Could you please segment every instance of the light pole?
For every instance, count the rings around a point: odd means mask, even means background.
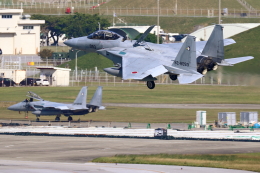
[[[157,17],[157,44],[159,44],[159,17],[160,13],[159,4],[159,0],[157,0],[158,16]]]
[[[221,0],[219,0],[219,24],[221,24]]]
[[[100,31],[100,22],[98,22],[99,28]]]
[[[76,75],[76,80],[78,80],[77,75],[77,53],[82,50],[78,50],[76,53],[76,57],[75,70],[76,74],[75,77]]]

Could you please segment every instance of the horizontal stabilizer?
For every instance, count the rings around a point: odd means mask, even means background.
[[[249,60],[253,59],[255,57],[249,56],[244,57],[232,58],[223,60],[220,64],[219,62],[218,65],[223,66],[233,66],[235,64]]]
[[[186,84],[191,83],[197,80],[198,79],[199,79],[204,76],[198,73],[199,74],[189,74],[191,73],[184,74],[186,73],[178,75],[178,80],[180,84]]]
[[[101,106],[100,105],[99,110],[105,110],[107,108],[103,106]]]

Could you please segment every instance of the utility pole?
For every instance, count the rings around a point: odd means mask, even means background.
[[[159,0],[157,0],[158,16],[157,17],[157,44],[159,44],[159,17],[160,13],[159,4]]]
[[[221,0],[219,0],[219,22],[217,23],[221,24]]]

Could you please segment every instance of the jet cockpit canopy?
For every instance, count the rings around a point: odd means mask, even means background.
[[[122,36],[114,32],[106,30],[98,30],[100,31],[96,31],[88,36],[87,38],[89,39],[93,39],[108,40],[116,40],[120,38],[122,38]]]

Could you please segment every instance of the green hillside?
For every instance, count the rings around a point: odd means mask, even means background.
[[[135,7],[139,7],[148,8],[157,7],[157,0],[111,0],[111,1],[102,6],[102,7],[107,8],[105,7],[112,8],[117,8],[121,7],[124,8],[127,6],[128,8]],[[178,0],[177,3],[179,9],[188,9],[186,8],[193,9],[197,9],[218,8],[218,5],[219,1],[217,0]],[[222,6],[223,8],[238,9],[246,9],[236,1],[238,0],[222,0]],[[175,8],[175,6],[176,0],[160,0],[160,7],[163,8]]]
[[[98,53],[89,53],[80,57],[78,57],[77,62],[78,70],[94,70],[95,66],[96,67],[100,70],[101,70],[106,67],[111,67],[113,66],[113,62],[106,58],[102,56],[97,54]],[[68,67],[74,70],[75,68],[75,60],[73,60],[71,61],[63,64],[58,67],[63,67],[63,68],[67,66],[68,63]]]
[[[260,74],[260,46],[259,42],[260,38],[260,27],[258,27],[239,34],[233,37],[232,37],[236,42],[236,44],[230,45],[225,47],[225,58],[229,58],[247,56],[252,56],[255,58],[252,60],[237,64],[233,67],[224,67],[225,71],[229,71],[236,72],[245,73]]]
[[[260,10],[260,1],[258,0],[246,0],[247,3],[251,5],[254,9],[259,10]]]
[[[201,17],[160,17],[160,25],[165,32],[180,33],[189,33],[193,32],[198,25],[202,26],[206,26],[211,25],[214,23],[218,23],[218,19],[217,17],[213,18]],[[120,16],[120,18],[123,18],[127,23],[139,25],[152,25],[157,23],[157,17],[151,16]],[[225,23],[260,23],[260,18],[222,18],[224,24]],[[106,18],[112,23],[112,16],[102,16]]]

